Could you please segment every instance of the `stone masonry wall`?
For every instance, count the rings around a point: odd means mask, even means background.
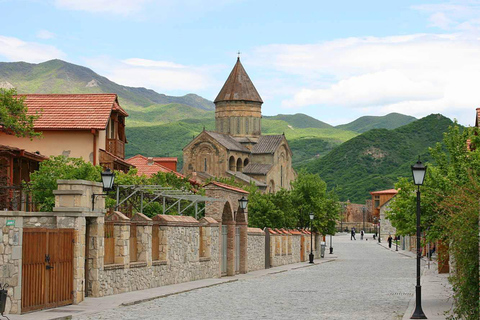
[[[137,263],[131,264],[127,267],[119,266],[111,268],[107,266],[99,272],[99,279],[100,285],[99,296],[103,296],[179,283],[209,278],[215,278],[219,276],[218,272],[219,268],[219,231],[218,227],[211,227],[210,258],[200,258],[199,254],[200,238],[199,227],[168,226],[161,228],[166,228],[167,250],[167,261],[153,261],[151,265],[146,265]]]
[[[301,236],[293,235],[288,236],[282,235],[271,235],[271,245],[273,242],[273,251],[270,252],[270,262],[272,267],[301,262],[300,261],[300,247]],[[291,246],[292,250],[291,254],[288,250],[288,243],[287,246],[287,250],[285,250],[285,240],[282,241],[282,239],[288,239],[288,237],[291,237]],[[280,252],[276,251],[277,243],[280,243]]]
[[[248,272],[264,269],[265,267],[265,233],[261,229],[253,228],[248,228],[248,242],[247,240],[248,245],[247,250],[248,260],[248,264],[247,268]]]
[[[20,311],[21,303],[21,285],[22,251],[23,229],[23,217],[4,217],[0,216],[0,284],[8,283],[9,287],[7,291],[8,296],[6,306],[6,313],[17,313]],[[11,221],[15,221],[13,225],[9,226],[5,225],[8,220]]]

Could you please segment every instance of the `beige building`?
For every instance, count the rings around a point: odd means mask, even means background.
[[[192,140],[183,150],[183,156],[184,162],[183,173],[190,176],[199,181],[204,181],[212,177],[222,177],[226,178],[235,177],[236,181],[248,184],[253,183],[263,191],[276,192],[282,188],[290,189],[290,183],[295,179],[296,174],[292,167],[292,153],[284,135],[261,135],[261,107],[263,101],[257,91],[238,58],[235,66],[214,102],[216,107],[215,112],[216,131],[204,131]]]
[[[40,114],[40,118],[35,121],[34,130],[42,132],[42,137],[31,140],[27,138],[20,138],[13,135],[8,135],[0,129],[0,144],[40,153],[46,156],[53,156],[64,155],[70,157],[82,158],[94,164],[113,169],[127,171],[130,165],[124,161],[126,140],[125,131],[125,119],[128,115],[119,104],[117,94],[27,94],[22,96],[25,104],[28,108],[28,115]]]

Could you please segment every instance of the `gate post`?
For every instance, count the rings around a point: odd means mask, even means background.
[[[227,242],[227,276],[231,276],[235,275],[235,229],[236,227],[235,222],[231,221],[224,223],[226,224],[228,229]]]

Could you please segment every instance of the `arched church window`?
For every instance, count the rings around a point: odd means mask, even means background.
[[[280,176],[281,180],[281,187],[283,187],[283,166],[281,166],[281,178]]]
[[[241,158],[240,157],[237,161],[237,170],[238,172],[242,172],[243,170],[243,162]]]
[[[240,134],[240,118],[237,118],[237,134]]]
[[[236,165],[235,161],[234,156],[231,156],[229,160],[229,170],[231,171],[235,171],[236,169]]]
[[[244,168],[249,164],[249,160],[247,157],[244,161]]]
[[[207,172],[207,158],[204,158],[204,172]]]

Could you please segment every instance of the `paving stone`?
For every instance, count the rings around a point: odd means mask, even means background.
[[[376,319],[380,320],[401,319],[415,290],[415,259],[385,249],[372,240],[371,235],[367,235],[368,241],[351,241],[348,235],[334,236],[334,254],[339,257],[334,261],[294,270],[255,278],[249,278],[217,286],[200,289],[139,304],[102,312],[92,315],[74,316],[74,319],[86,320],[95,319],[199,319],[308,319]]]

